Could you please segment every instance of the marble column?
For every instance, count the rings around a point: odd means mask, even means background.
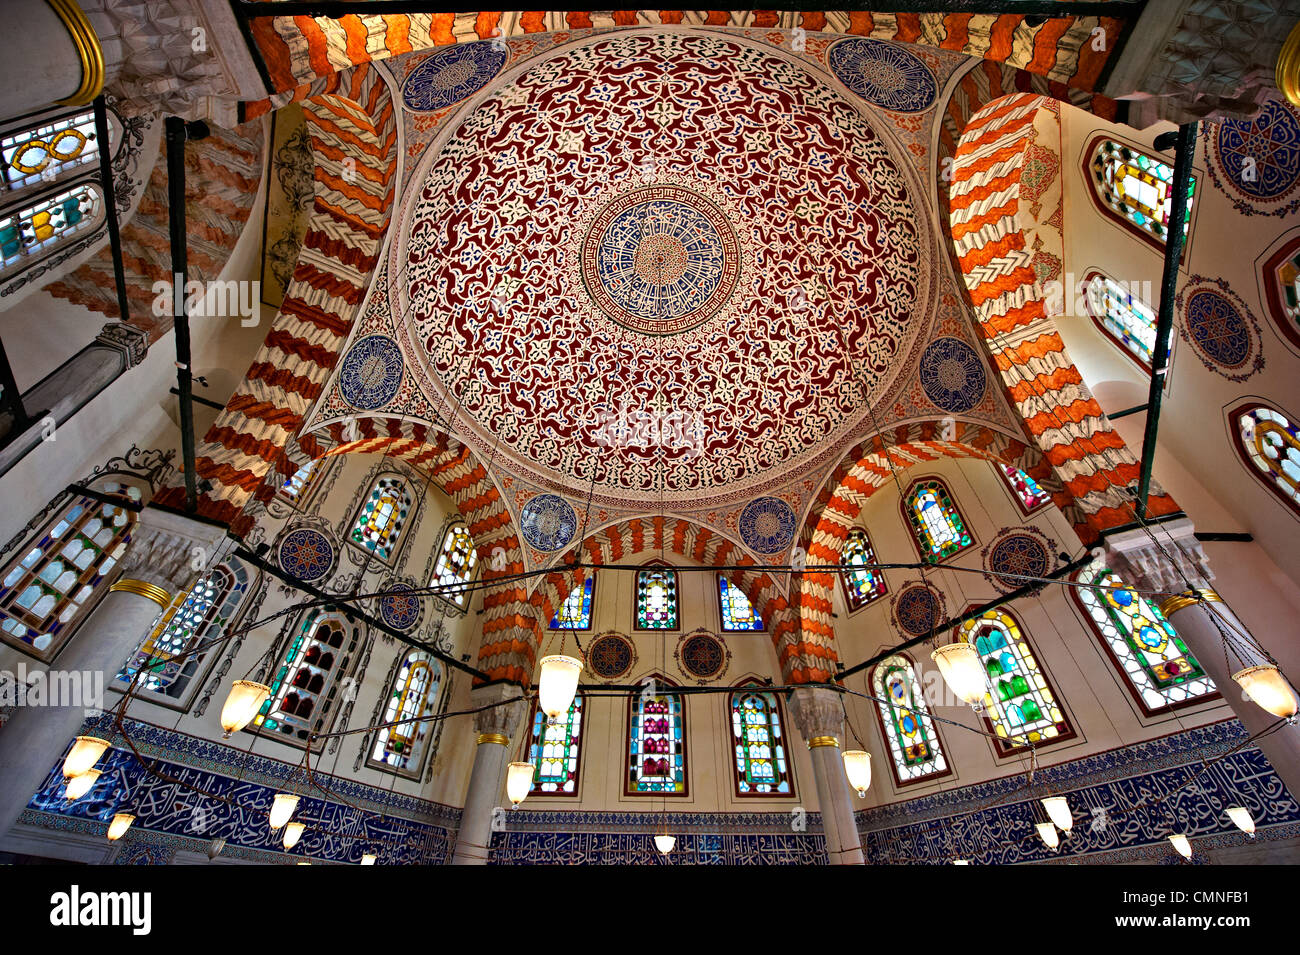
[[[840,743],[844,728],[844,712],[839,693],[826,688],[799,688],[792,692],[790,707],[795,722],[809,746],[828,856],[830,864],[864,864],[865,860],[854,816],[853,797],[843,766]]]
[[[476,751],[452,862],[456,865],[487,865],[494,813],[499,807],[504,812],[503,797],[506,766],[512,754],[512,738],[524,718],[526,706],[520,687],[511,684],[500,684],[471,690],[472,706],[480,706],[496,703],[503,703],[475,714],[473,729],[475,735]]]
[[[8,119],[61,104],[71,106],[87,106],[102,90],[106,82],[115,76],[121,61],[120,41],[110,40],[106,46],[100,33],[111,33],[110,23],[94,2],[88,14],[76,0],[6,0],[5,15],[9,28],[0,44],[9,51],[0,58],[0,118]]]
[[[120,576],[53,663],[58,671],[100,675],[104,687],[110,686],[124,662],[176,592],[189,585],[211,558],[215,558],[224,544],[226,529],[146,506],[133,529],[127,551],[119,562]],[[73,707],[52,699],[44,706],[18,707],[0,732],[0,834],[8,832],[89,715],[83,700]]]
[[[1275,723],[1277,718],[1249,700],[1231,678],[1233,673],[1263,661],[1256,651],[1245,650],[1247,659],[1241,660],[1247,630],[1211,586],[1213,574],[1190,519],[1182,518],[1141,529],[1128,530],[1106,537],[1105,546],[1108,564],[1127,581],[1140,588],[1172,595],[1154,599],[1248,732],[1252,735]],[[1300,799],[1300,724],[1285,725],[1257,743],[1291,793]],[[1219,626],[1235,637],[1226,654]]]

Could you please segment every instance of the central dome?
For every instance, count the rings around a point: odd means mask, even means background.
[[[729,37],[680,32],[588,39],[506,76],[425,152],[391,255],[392,292],[410,342],[444,410],[471,443],[545,487],[586,491],[615,506],[637,500],[710,506],[746,500],[836,456],[912,361],[933,300],[929,222],[913,205],[914,177],[835,81],[772,51]]]

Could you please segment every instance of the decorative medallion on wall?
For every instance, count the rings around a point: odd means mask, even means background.
[[[1003,528],[998,535],[982,552],[984,567],[984,576],[1004,593],[1015,590],[1030,583],[1020,577],[1044,577],[1056,567],[1053,542],[1032,525],[1011,528]]]
[[[625,328],[653,335],[687,331],[710,319],[728,301],[740,278],[741,258],[739,239],[720,208],[697,192],[671,185],[654,185],[618,195],[597,215],[582,244],[582,280],[597,307]]]
[[[358,340],[349,350],[340,364],[339,385],[343,397],[350,405],[360,410],[375,410],[389,403],[397,393],[402,379],[403,361],[399,346],[385,335],[369,335]]]
[[[980,357],[970,345],[958,338],[945,337],[937,339],[927,346],[921,358],[919,378],[927,397],[940,409],[952,413],[962,413],[970,410],[982,399],[986,388],[985,366]]]
[[[384,585],[383,589],[389,592],[378,600],[378,608],[380,619],[390,627],[403,632],[407,632],[415,628],[419,622],[422,610],[421,598],[412,593],[400,593],[412,590],[409,584],[401,582],[393,582]]]
[[[742,510],[738,520],[739,532],[744,543],[758,553],[767,554],[779,553],[789,547],[795,531],[796,520],[793,510],[785,501],[775,497],[762,497],[752,501]]]
[[[468,97],[481,89],[497,75],[507,62],[509,55],[506,44],[490,41],[455,44],[429,57],[408,76],[403,86],[402,97],[407,109],[417,112],[428,112],[442,109]]]
[[[333,566],[335,553],[329,538],[321,532],[311,528],[297,528],[284,537],[278,549],[278,562],[282,570],[303,582],[314,582],[326,576]]]
[[[571,541],[577,528],[577,519],[573,508],[562,497],[552,494],[540,494],[530,499],[521,510],[520,522],[521,532],[530,545],[540,551],[556,551]]]
[[[599,635],[588,645],[586,655],[586,667],[601,679],[615,679],[626,675],[637,662],[637,655],[631,641],[622,633],[615,631],[608,631]]]
[[[844,85],[868,102],[894,112],[921,112],[933,105],[937,94],[937,83],[934,75],[920,59],[903,48],[887,42],[868,38],[849,38],[836,44],[829,53],[829,66]]]
[[[1218,124],[1204,124],[1203,133],[1215,161],[1209,164],[1210,176],[1215,185],[1231,199],[1237,211],[1244,215],[1288,215],[1300,207],[1300,198],[1288,199],[1300,183],[1300,118],[1291,106],[1275,100],[1266,103],[1252,119],[1223,121]]]
[[[931,586],[921,583],[907,584],[893,599],[892,609],[897,625],[904,633],[914,636],[926,634],[936,626],[944,622],[945,616],[943,596]]]
[[[712,632],[701,629],[682,636],[678,642],[674,655],[683,673],[695,678],[701,683],[708,683],[722,675],[725,671],[731,659],[731,653],[721,638]]]
[[[1192,275],[1175,300],[1181,312],[1180,337],[1191,345],[1205,367],[1232,381],[1244,381],[1264,367],[1260,325],[1243,302],[1223,280]]]

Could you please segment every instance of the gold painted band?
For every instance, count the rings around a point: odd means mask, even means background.
[[[102,92],[106,76],[105,63],[101,45],[93,27],[75,0],[45,0],[65,26],[75,47],[82,66],[82,75],[80,84],[74,93],[68,98],[58,101],[59,105],[72,106],[84,106],[89,104]]]
[[[110,592],[123,592],[135,594],[146,598],[156,603],[165,610],[170,602],[170,596],[166,590],[151,583],[130,578],[121,578],[110,587]]]
[[[1220,597],[1214,590],[1206,588],[1172,596],[1162,601],[1159,607],[1162,614],[1167,618],[1176,612],[1187,607],[1203,602],[1222,602]]]
[[[479,733],[476,739],[476,745],[481,745],[485,743],[492,743],[504,746],[510,744],[507,736],[497,733]]]
[[[827,746],[839,748],[839,739],[835,736],[818,736],[811,739],[807,744],[809,749]]]
[[[1278,88],[1292,105],[1300,106],[1300,21],[1292,30],[1280,49],[1275,69],[1275,81]]]

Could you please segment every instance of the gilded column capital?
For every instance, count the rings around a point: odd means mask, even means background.
[[[1171,594],[1183,593],[1189,589],[1208,589],[1214,576],[1202,546],[1194,535],[1194,525],[1187,517],[1127,530],[1107,536],[1104,541],[1105,558],[1109,566],[1129,583],[1141,589]]]
[[[790,701],[790,707],[793,718],[801,733],[810,746],[837,746],[842,738],[844,729],[844,711],[839,692],[823,687],[807,687],[793,690]]]
[[[198,575],[223,558],[234,543],[228,539],[224,528],[152,507],[145,507],[131,531],[131,539],[126,553],[119,563],[122,579],[142,582],[162,589],[173,595],[189,586]]]
[[[471,690],[471,703],[473,707],[488,706],[492,707],[474,714],[473,729],[479,743],[498,743],[506,746],[524,719],[527,706],[521,689],[513,684],[496,684]]]

